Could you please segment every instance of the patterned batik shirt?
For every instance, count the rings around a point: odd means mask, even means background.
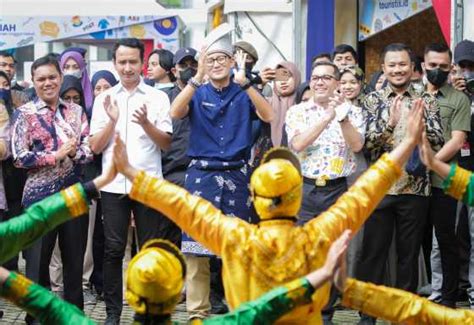
[[[56,110],[51,109],[42,99],[37,99],[18,108],[14,115],[12,133],[12,151],[15,167],[28,169],[28,175],[23,194],[23,205],[28,206],[70,185],[79,180],[79,172],[76,164],[83,164],[91,161],[93,156],[88,143],[89,129],[86,115],[81,106],[60,101]],[[57,163],[55,156],[57,150],[70,139],[74,139],[77,143],[76,155],[72,158],[68,157]]]
[[[421,97],[424,101],[425,105],[424,116],[426,123],[426,131],[427,137],[433,149],[437,151],[441,148],[444,143],[443,132],[440,114],[439,104],[435,97],[425,92],[418,92],[410,85],[403,95],[401,107],[401,117],[395,128],[388,127],[388,122],[390,114],[390,108],[393,101],[397,95],[390,85],[380,90],[370,93],[365,98],[362,109],[363,109],[367,119],[367,128],[366,133],[365,146],[370,155],[370,162],[373,163],[385,152],[389,152],[403,141],[406,135],[407,121],[409,111],[414,100]],[[416,176],[410,175],[403,169],[402,177],[399,180],[390,190],[388,194],[392,195],[407,194],[414,194],[424,196],[430,195],[431,191],[431,186],[428,172],[422,176]]]
[[[329,180],[349,176],[355,171],[356,165],[355,155],[344,139],[340,123],[333,119],[322,132],[315,141],[306,148],[300,152],[296,153],[300,159],[302,172],[303,176],[308,178],[315,179],[322,177]],[[327,113],[324,107],[316,105],[313,100],[290,107],[286,116],[286,130],[291,148],[291,143],[293,138],[318,124]],[[352,105],[348,115],[350,123],[356,128],[363,140],[365,131],[365,124],[360,107]]]

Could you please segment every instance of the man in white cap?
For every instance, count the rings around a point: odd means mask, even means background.
[[[258,119],[268,123],[273,119],[272,107],[251,85],[245,74],[246,55],[239,51],[234,62],[233,49],[225,23],[213,31],[207,38],[208,47],[200,53],[196,75],[190,79],[187,85],[176,98],[172,104],[170,114],[173,119],[180,119],[188,116],[190,123],[190,141],[188,153],[192,160],[187,170],[185,186],[190,192],[206,198],[226,214],[248,219],[250,215],[254,215],[248,187],[250,175],[248,162],[252,145],[252,121]],[[212,253],[183,233],[182,251],[187,256],[188,272],[186,281],[187,309],[191,318],[203,318],[208,315],[210,308],[209,298],[210,284],[209,258]],[[238,71],[231,75],[231,70],[237,60]],[[202,85],[205,74],[209,77],[209,83]]]

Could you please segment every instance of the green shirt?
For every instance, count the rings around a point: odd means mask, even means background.
[[[452,138],[452,131],[461,131],[470,132],[471,126],[471,111],[469,98],[463,93],[454,89],[451,85],[447,84],[441,87],[436,95],[439,103],[442,127],[443,127],[443,133],[445,144]],[[431,175],[432,186],[438,188],[442,188],[443,181],[437,174],[433,173]],[[458,160],[456,154],[448,163],[454,163]]]
[[[82,215],[88,211],[88,204],[83,186],[78,183],[60,192],[50,196],[32,205],[21,215],[0,223],[0,264],[1,264],[13,257],[20,251],[28,247],[37,240],[60,224],[72,218]]]
[[[78,324],[91,325],[95,323],[84,315],[84,313],[75,306],[61,299],[51,292],[21,275],[11,272],[4,284],[0,288],[0,296],[12,302],[38,319],[43,324]],[[275,288],[254,301],[243,304],[231,313],[204,320],[203,325],[224,324],[271,324],[283,315],[297,307],[311,302],[314,289],[305,277],[295,280],[284,286]],[[163,318],[162,324],[170,324],[170,318]]]

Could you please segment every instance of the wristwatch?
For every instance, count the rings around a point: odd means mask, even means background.
[[[196,89],[200,87],[202,84],[202,83],[198,81],[193,77],[189,79],[188,84],[192,86],[192,87]]]

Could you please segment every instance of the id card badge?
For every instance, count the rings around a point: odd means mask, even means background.
[[[468,142],[466,141],[465,141],[461,149],[461,157],[466,157],[470,156],[470,146]]]

